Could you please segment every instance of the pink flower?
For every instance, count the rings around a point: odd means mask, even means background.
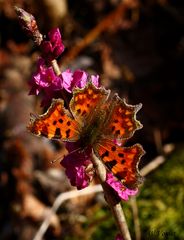
[[[63,88],[62,81],[61,77],[56,75],[54,72],[53,68],[50,66],[51,67],[46,67],[45,62],[41,57],[38,61],[37,65],[37,69],[36,73],[34,73],[30,82],[29,83],[33,88],[32,90],[31,88],[30,94],[33,94],[38,95],[41,89],[47,88],[51,88],[54,90],[59,90]]]
[[[75,87],[83,88],[86,84],[87,82],[88,74],[86,72],[79,69],[77,70],[73,73],[73,79],[71,83],[71,89],[73,89]]]
[[[115,240],[124,240],[121,234],[117,234]]]
[[[123,140],[121,139],[114,139],[114,143],[119,146],[122,146],[123,142]]]
[[[62,40],[59,28],[53,28],[48,34],[49,41],[46,40],[42,41],[41,46],[43,53],[43,57],[49,61],[53,61],[52,60],[57,58],[64,50],[64,46]]]
[[[112,173],[107,173],[107,176],[106,181],[109,185],[110,186],[113,188],[120,198],[126,201],[129,199],[129,196],[133,196],[137,194],[138,190],[138,189],[133,190],[131,189],[126,188],[123,184],[123,183],[118,180],[114,177]]]
[[[67,156],[66,155],[62,161],[61,160],[61,165],[66,169],[65,171],[67,176],[70,180],[72,186],[76,186],[78,190],[82,189],[88,186],[93,176],[93,171],[90,172],[87,170],[91,164],[92,164],[90,160],[91,158],[91,149],[89,148],[85,150],[86,151],[80,149],[80,142],[70,143],[69,142],[65,144],[66,148],[69,152]]]
[[[34,42],[39,46],[41,43],[43,39],[43,37],[41,33],[40,33],[35,19],[34,16],[27,12],[23,9],[18,7],[15,7],[15,10],[17,14],[21,25],[24,31],[32,38],[33,38]]]
[[[85,86],[89,80],[91,80],[93,84],[97,87],[99,86],[99,76],[97,75],[91,75],[91,79],[89,78],[87,73],[86,72],[79,69],[77,70],[73,73],[72,72],[70,69],[68,69],[61,74],[63,79],[63,87],[67,92],[71,93],[75,87],[77,87],[81,88],[85,87]]]
[[[51,67],[47,67],[45,64],[45,62],[41,57],[38,61],[37,66],[37,70],[33,75],[31,80],[29,83],[29,84],[31,87],[31,89],[29,93],[31,95],[38,95],[41,91],[44,92],[44,100],[42,101],[42,105],[45,105],[46,102],[50,103],[51,98],[55,97],[56,94],[55,93],[63,88],[63,84],[61,76],[57,76],[54,72],[53,68],[50,66]]]
[[[96,75],[87,76],[89,75],[85,72],[81,70],[76,70],[73,75],[73,79],[72,86],[75,87],[75,86],[80,88],[84,88],[88,81],[90,81],[97,87],[99,87],[99,75],[94,76]]]
[[[63,83],[63,87],[66,91],[71,93],[71,92],[70,88],[71,90],[71,85],[73,78],[73,74],[71,70],[69,69],[65,70],[65,71],[61,73]]]
[[[93,84],[97,87],[99,87],[99,75],[94,76],[96,75],[91,75],[91,80]]]
[[[61,91],[64,89],[69,93],[67,97],[71,99],[71,94],[74,88],[76,87],[83,88],[89,80],[88,76],[86,72],[81,70],[77,70],[73,73],[70,69],[63,71],[58,77],[55,73],[52,67],[52,66],[47,67],[46,64],[45,60],[43,58],[39,58],[37,65],[37,69],[35,73],[33,74],[32,78],[29,82],[31,89],[29,93],[31,95],[38,95],[41,91],[43,94],[43,99],[41,105],[42,106],[46,106],[50,104],[52,98],[61,98],[62,96]],[[99,78],[98,74],[97,76],[91,75],[91,80],[97,87],[99,84],[98,80]]]

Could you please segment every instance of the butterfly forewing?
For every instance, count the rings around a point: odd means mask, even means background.
[[[107,117],[106,126],[106,135],[112,139],[126,139],[131,137],[137,129],[141,129],[142,125],[137,119],[136,121],[136,115],[137,111],[141,108],[142,104],[134,105],[136,106],[129,105],[115,94],[114,98],[112,100],[112,104],[110,104],[111,107],[109,116]]]
[[[109,171],[111,171],[118,179],[122,181],[124,185],[130,188],[135,188],[141,180],[141,177],[138,170],[138,164],[141,157],[144,153],[144,151],[141,146],[142,145],[137,144],[132,146],[133,147],[121,147],[116,145],[112,142],[109,140],[103,139],[95,146],[94,151],[97,156],[98,157],[103,161]]]
[[[79,125],[72,117],[68,111],[64,108],[64,104],[63,100],[59,99],[55,99],[46,113],[37,117],[33,119],[31,119],[28,129],[34,134],[44,136],[50,139],[59,139],[65,141],[74,141],[78,140],[79,136]]]
[[[103,87],[99,88],[97,88],[90,82],[84,87],[86,88],[80,89],[78,88],[74,90],[73,97],[70,103],[70,109],[76,120],[81,121],[87,118],[93,114],[97,108],[101,107],[102,105],[107,99],[109,95],[109,91],[105,90]]]

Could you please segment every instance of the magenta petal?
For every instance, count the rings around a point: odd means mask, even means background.
[[[53,28],[48,34],[48,36],[49,40],[46,40],[42,41],[41,46],[42,50],[42,54],[45,60],[48,61],[52,61],[52,60],[57,58],[64,50],[64,46],[62,41],[61,36],[59,29],[60,28]]]
[[[43,95],[42,106],[46,105],[45,104],[45,103],[49,104],[52,98],[57,97],[61,97],[57,95],[59,90],[63,89],[63,79],[61,75],[59,76],[56,75],[52,67],[47,67],[44,60],[41,57],[38,61],[37,67],[37,71],[34,73],[32,78],[30,82],[29,80],[29,84],[31,87],[31,89],[29,93],[30,94],[38,95],[40,92],[41,90],[44,94]]]
[[[82,189],[88,186],[89,182],[89,179],[85,172],[85,168],[84,163],[81,159],[79,155],[75,154],[71,154],[64,157],[64,158],[61,162],[61,164],[64,168],[65,166],[65,172],[70,181],[72,186],[76,186],[78,190],[79,189]]]
[[[77,87],[81,88],[85,87],[85,86],[87,82],[87,78],[88,76],[86,72],[79,69],[75,71],[73,75],[73,80],[72,85],[73,87]]]
[[[68,69],[61,74],[63,79],[63,88],[67,91],[71,93],[75,87],[82,88],[84,88],[87,83],[90,79],[88,79],[88,74],[84,71],[79,69],[72,73],[72,71]],[[99,76],[93,76],[92,74],[91,79],[91,80],[96,87],[100,86],[99,85]]]
[[[99,87],[99,75],[94,76],[96,75],[91,75],[91,80],[93,84],[97,87]]]
[[[61,36],[59,28],[53,28],[55,29],[51,29],[48,34],[48,36],[51,42],[54,43],[60,40],[61,40]]]
[[[44,88],[45,87],[49,87],[50,83],[45,80],[45,76],[44,78],[42,74],[42,77],[39,72],[38,74],[33,76],[33,78],[36,84],[39,86]]]
[[[82,189],[88,186],[89,184],[89,179],[87,175],[86,174],[85,169],[87,169],[83,166],[81,166],[77,169],[76,178],[76,185],[78,189]]]
[[[123,183],[118,180],[114,177],[112,173],[107,173],[107,177],[106,181],[116,192],[120,198],[126,201],[129,199],[129,196],[133,196],[137,194],[138,190],[138,189],[133,190],[131,189],[126,188],[123,184]]]
[[[52,84],[53,82],[53,90],[57,91],[63,89],[63,80],[61,75],[59,76],[57,76],[54,78]]]
[[[52,46],[50,42],[48,41],[43,41],[41,45],[42,48],[44,52],[44,55],[46,55],[51,52],[52,52]]]
[[[35,83],[41,87],[46,88],[44,87],[49,87],[52,83],[52,82],[56,76],[55,75],[53,70],[52,67],[47,68],[43,66],[40,66],[40,71],[36,74],[33,75],[33,77],[35,81]]]
[[[115,240],[124,240],[121,234],[117,234]]]
[[[70,69],[68,69],[63,72],[61,74],[63,81],[63,88],[67,91],[71,93],[72,90],[71,85],[73,78],[73,74]]]
[[[61,160],[61,165],[66,169],[65,171],[67,176],[70,180],[71,184],[72,185],[77,187],[77,189],[82,189],[88,186],[90,181],[90,177],[86,172],[86,168],[90,163],[91,165],[90,157],[91,159],[91,149],[85,151],[81,151],[78,149],[80,145],[80,144],[76,143],[66,143],[66,147],[69,152],[67,156],[66,155],[62,161]]]
[[[28,94],[29,95],[38,95],[39,94],[41,89],[40,88],[40,87],[36,85],[32,85],[32,86]]]
[[[37,65],[38,70],[41,70],[43,65],[45,64],[45,60],[44,59],[40,57],[38,60]]]
[[[55,28],[51,30],[48,34],[50,41],[52,44],[53,50],[53,54],[56,59],[64,50],[64,46],[62,41],[60,32],[59,28]]]
[[[53,54],[55,57],[56,59],[60,54],[61,56],[61,54],[64,50],[64,46],[63,45],[61,46],[56,46],[53,50]]]
[[[117,146],[122,146],[122,139],[114,139],[113,143],[114,142]]]

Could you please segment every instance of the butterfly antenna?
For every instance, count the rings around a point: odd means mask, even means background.
[[[62,155],[59,155],[59,156],[55,158],[55,159],[51,161],[51,164],[53,164],[58,161],[62,158]]]
[[[66,155],[62,156],[64,155],[59,155],[59,156],[55,158],[55,159],[51,161],[51,164],[53,164],[58,161]],[[80,150],[82,150],[81,146],[80,148],[75,149],[67,154],[67,156],[76,152]]]
[[[76,149],[75,149],[72,151],[68,153],[68,155],[72,154],[78,151],[82,150],[82,148],[80,147]]]

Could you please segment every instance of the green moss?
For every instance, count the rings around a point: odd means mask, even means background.
[[[184,186],[183,188],[184,180],[184,150],[178,150],[169,157],[163,165],[149,176],[147,178],[144,185],[138,198],[139,213],[142,232],[148,234],[155,231],[159,231],[159,235],[158,239],[184,239]],[[145,234],[145,237],[143,233],[143,239],[147,239]]]

